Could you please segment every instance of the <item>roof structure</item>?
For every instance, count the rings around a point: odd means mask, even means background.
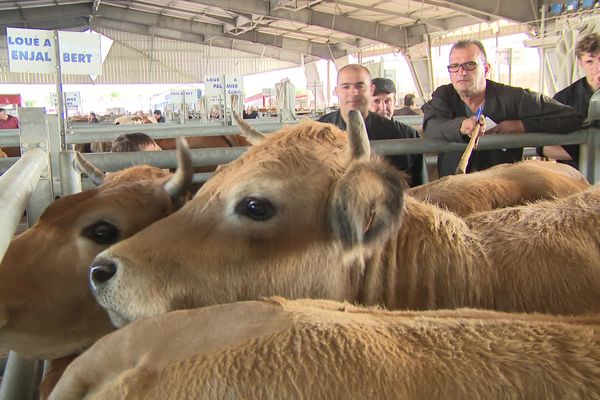
[[[198,0],[21,0],[0,2],[0,27],[15,27],[82,30],[90,28],[96,30],[109,29],[225,48],[277,59],[297,65],[317,59],[335,60],[374,45],[385,45],[400,51],[424,42],[429,35],[483,22],[491,23],[500,19],[534,25],[539,19],[543,0],[497,0],[493,1],[465,0],[444,1],[439,0]]]

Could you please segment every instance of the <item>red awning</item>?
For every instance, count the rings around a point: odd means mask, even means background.
[[[16,105],[21,106],[21,96],[18,94],[0,94],[0,106],[7,105]]]

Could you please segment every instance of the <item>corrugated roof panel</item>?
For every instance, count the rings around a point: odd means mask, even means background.
[[[95,83],[104,84],[149,83],[183,83],[202,82],[205,76],[226,74],[237,75],[247,75],[292,67],[296,66],[282,61],[233,50],[185,42],[180,42],[138,34],[129,33],[106,29],[102,29],[102,33],[114,40],[113,45],[103,66],[103,74],[97,77]],[[0,40],[0,83],[25,84],[55,84],[55,76],[51,74],[39,74],[9,73],[8,56],[6,38],[4,35]],[[88,76],[64,75],[63,83],[93,83]]]

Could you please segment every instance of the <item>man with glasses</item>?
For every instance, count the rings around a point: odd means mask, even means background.
[[[587,118],[590,100],[594,92],[600,91],[600,34],[596,33],[592,33],[582,38],[577,44],[575,50],[579,65],[586,75],[557,93],[553,98],[562,103],[572,107]],[[570,165],[579,169],[579,156],[580,144],[564,145],[545,146],[543,149],[545,156]]]
[[[425,137],[440,139],[452,142],[467,143],[479,124],[480,128],[479,134],[496,134],[533,132],[556,133],[568,133],[580,128],[583,120],[582,116],[571,108],[543,95],[521,88],[504,85],[487,79],[490,69],[485,50],[481,42],[476,40],[462,40],[452,46],[448,68],[451,84],[438,87],[432,95],[432,99],[423,106],[424,115],[423,128]],[[522,160],[523,148],[509,148],[496,150],[474,151],[469,161],[467,172],[483,170],[502,163],[512,163]],[[438,172],[440,177],[453,174],[459,162],[462,152],[451,152],[438,154]],[[486,120],[494,122],[495,126],[486,130]],[[478,110],[482,110],[480,119],[475,118]]]
[[[358,64],[348,64],[338,71],[337,85],[335,91],[339,101],[339,110],[323,115],[318,121],[332,124],[345,131],[349,110],[359,110],[364,120],[369,140],[417,138],[417,134],[415,129],[406,125],[395,122],[369,110],[372,98],[372,93],[374,89],[368,69]],[[387,157],[396,168],[410,174],[410,186],[417,186],[424,182],[423,172],[422,155],[403,155]]]

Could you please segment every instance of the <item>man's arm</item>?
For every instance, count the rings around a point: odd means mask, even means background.
[[[581,128],[583,121],[583,116],[572,108],[548,97],[541,94],[530,92],[526,90],[519,102],[519,110],[522,114],[521,118],[526,132],[534,132],[555,133],[560,134],[572,132]]]
[[[422,110],[424,111],[423,126],[424,137],[435,139],[442,139],[447,141],[463,143],[468,140],[460,131],[462,124],[466,117],[462,116],[457,116],[455,111],[452,106],[451,101],[451,91],[444,87],[439,87],[433,94],[431,100],[423,105]]]

